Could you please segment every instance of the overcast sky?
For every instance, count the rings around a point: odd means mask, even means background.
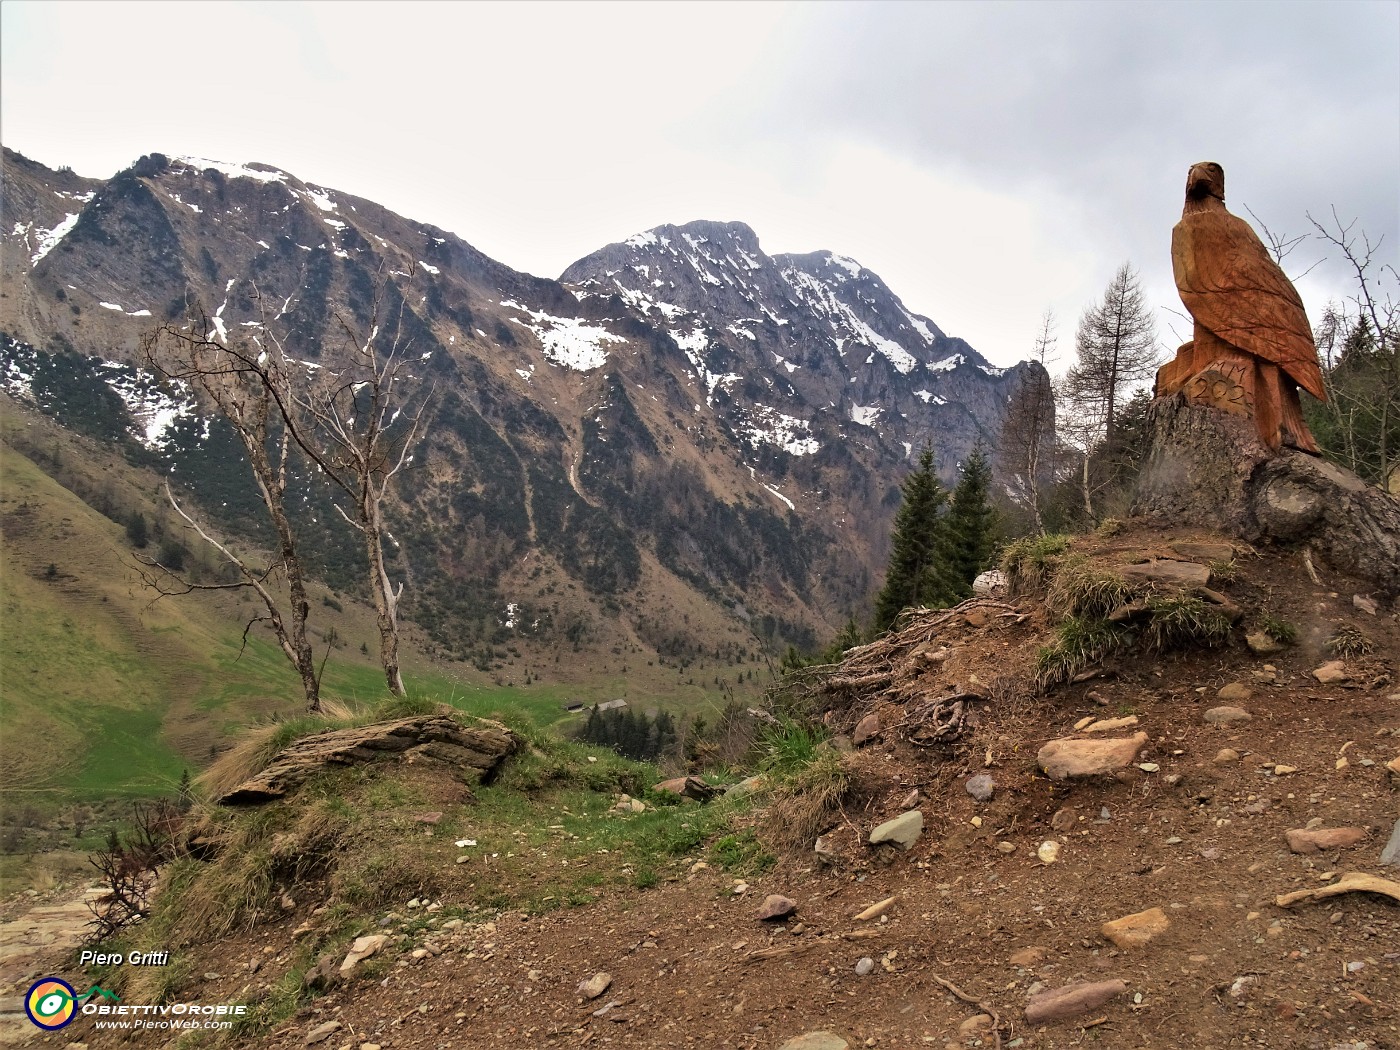
[[[837,250],[874,269],[907,304],[1002,365],[1029,355],[1044,308],[1057,310],[1061,352],[1068,358],[1076,321],[1126,259],[1141,271],[1166,345],[1185,337],[1168,258],[1189,164],[1210,158],[1226,167],[1228,206],[1241,215],[1246,204],[1276,232],[1306,233],[1306,212],[1356,219],[1394,263],[1400,230],[1400,2],[1147,2],[699,4],[55,3],[0,3],[0,138],[42,163],[106,178],[147,152],[267,163],[452,231],[507,265],[550,278],[592,250],[658,224],[703,218],[749,222],[768,253]],[[1349,290],[1335,252],[1308,241],[1287,260],[1290,273],[1331,258],[1297,283],[1315,322],[1326,299]]]

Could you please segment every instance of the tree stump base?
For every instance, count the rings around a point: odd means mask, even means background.
[[[1252,419],[1190,402],[1181,394],[1155,399],[1147,416],[1148,451],[1139,479],[1133,512],[1172,524],[1208,527],[1253,544],[1268,543],[1309,547],[1332,568],[1372,581],[1384,597],[1400,596],[1400,501],[1340,467],[1291,448],[1272,452],[1260,438]]]

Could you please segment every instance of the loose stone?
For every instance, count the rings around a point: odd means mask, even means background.
[[[1170,921],[1159,906],[1144,911],[1131,914],[1104,924],[1102,928],[1103,935],[1121,949],[1126,949],[1144,946],[1152,939],[1169,929]]]
[[[870,833],[869,842],[873,845],[888,842],[906,850],[917,842],[922,833],[923,821],[922,812],[913,809],[879,825]]]
[[[1354,828],[1318,828],[1293,829],[1286,832],[1285,837],[1291,851],[1300,854],[1310,854],[1329,849],[1345,848],[1353,846],[1364,840],[1367,833],[1364,829]]]
[[[983,773],[970,778],[964,785],[966,791],[978,802],[986,802],[991,800],[995,791],[995,779],[989,774]]]

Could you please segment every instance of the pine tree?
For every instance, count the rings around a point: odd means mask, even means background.
[[[149,530],[147,522],[143,514],[138,511],[129,519],[126,528],[126,537],[134,548],[143,549],[149,544]]]
[[[588,717],[580,735],[582,740],[587,743],[596,744],[602,744],[603,725],[599,710],[596,704],[590,708]]]
[[[947,595],[939,560],[941,518],[949,497],[936,475],[934,452],[926,445],[920,456],[918,468],[906,478],[902,486],[902,503],[896,516],[889,564],[884,585],[876,599],[875,630],[888,630],[902,609],[918,604],[945,605]]]
[[[939,561],[943,574],[942,582],[951,592],[956,601],[972,595],[972,581],[988,567],[993,552],[996,515],[990,501],[991,472],[985,450],[979,442],[960,469],[960,474],[942,530],[943,556]]]

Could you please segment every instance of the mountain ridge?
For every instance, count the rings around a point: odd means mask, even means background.
[[[208,318],[211,338],[258,340],[274,327],[292,352],[312,363],[333,352],[337,321],[362,322],[376,293],[400,309],[424,375],[440,392],[418,470],[398,494],[393,530],[405,540],[397,567],[415,593],[408,609],[451,656],[499,664],[485,653],[522,636],[620,655],[634,650],[680,661],[682,653],[809,644],[860,608],[880,571],[899,477],[916,447],[931,441],[949,474],[976,441],[994,438],[1009,390],[1033,364],[998,370],[929,319],[910,312],[873,272],[833,252],[767,256],[750,226],[700,221],[639,233],[577,261],[556,281],[515,271],[446,231],[272,167],[149,155],[105,182],[54,171],[6,150],[0,327],[18,344],[109,361],[105,375],[138,364],[140,338],[158,324],[182,324],[191,310]],[[210,508],[210,455],[192,422],[170,449],[150,433],[162,407],[128,422],[134,441]],[[24,371],[10,350],[8,390],[25,399]]]

